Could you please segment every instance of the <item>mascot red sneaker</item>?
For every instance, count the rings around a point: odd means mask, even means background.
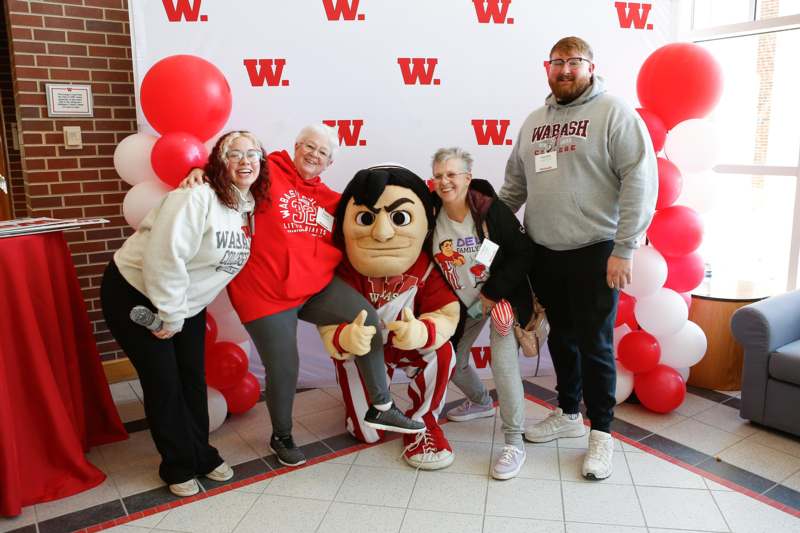
[[[445,401],[446,389],[455,364],[454,351],[449,340],[458,324],[459,306],[457,299],[425,250],[431,249],[427,242],[434,223],[431,197],[426,183],[410,170],[397,166],[378,166],[359,171],[344,190],[335,217],[334,238],[347,252],[337,274],[362,294],[375,307],[381,320],[380,332],[363,324],[363,313],[350,324],[337,324],[319,327],[323,342],[333,358],[346,409],[346,427],[349,432],[363,442],[377,442],[384,432],[375,429],[376,423],[364,424],[376,413],[368,413],[369,399],[353,357],[376,333],[383,336],[386,371],[389,381],[398,367],[409,377],[408,395],[413,404],[405,415],[425,423],[425,432],[404,436],[406,461],[415,468],[433,470],[448,467],[454,459],[452,449],[437,421]]]

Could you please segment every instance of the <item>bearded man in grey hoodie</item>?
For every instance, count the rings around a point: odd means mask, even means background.
[[[515,212],[526,202],[524,218],[527,233],[534,240],[536,256],[532,276],[535,292],[546,309],[551,328],[548,344],[556,372],[559,406],[545,420],[526,429],[525,438],[533,442],[544,442],[563,437],[583,437],[586,431],[579,408],[582,395],[592,427],[581,474],[588,479],[606,479],[612,472],[613,439],[610,434],[615,398],[616,375],[613,351],[613,331],[619,290],[631,282],[632,258],[654,213],[658,185],[656,157],[645,127],[637,113],[623,101],[606,93],[602,79],[594,73],[593,53],[589,44],[577,37],[564,37],[553,46],[546,64],[551,91],[542,107],[533,111],[524,122],[507,163],[505,181],[498,195]]]

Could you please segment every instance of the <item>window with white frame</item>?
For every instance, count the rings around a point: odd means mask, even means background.
[[[796,288],[798,284],[798,257],[800,253],[800,124],[800,70],[797,66],[800,49],[800,0],[693,0],[680,7],[691,9],[681,38],[707,48],[721,65],[724,77],[723,93],[720,102],[708,118],[717,125],[722,147],[721,156],[713,172],[704,176],[686,176],[684,195],[694,195],[692,203],[700,210],[705,222],[704,239],[700,251],[714,280],[760,287],[764,296]]]

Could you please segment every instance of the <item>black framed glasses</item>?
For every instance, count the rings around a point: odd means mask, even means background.
[[[593,63],[588,59],[580,57],[571,57],[566,59],[552,59],[544,62],[548,68],[562,68],[565,64],[572,68],[579,68],[584,61],[589,64]]]

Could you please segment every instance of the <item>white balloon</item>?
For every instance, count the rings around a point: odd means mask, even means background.
[[[634,315],[639,325],[648,332],[657,337],[666,337],[678,332],[686,324],[688,317],[688,309],[682,297],[676,292],[670,289],[661,288],[654,294],[645,298],[638,299],[634,308]]]
[[[667,278],[668,270],[667,265],[661,253],[651,246],[642,246],[634,251],[632,269],[632,282],[623,289],[624,292],[636,298],[642,298],[653,294],[663,286]]]
[[[718,196],[717,191],[717,176],[712,172],[703,172],[705,173],[683,175],[683,187],[680,195],[675,204],[685,205],[702,214],[711,212],[716,208]]]
[[[678,124],[667,134],[664,149],[668,159],[678,167],[682,174],[702,172],[711,169],[718,160],[721,148],[719,137],[715,127],[708,119],[689,119]]]
[[[239,344],[250,340],[249,335],[243,326],[228,297],[227,292],[223,289],[207,308],[214,318],[217,324],[218,328],[217,342],[227,341]]]
[[[617,372],[616,383],[615,397],[617,405],[625,401],[629,397],[633,390],[634,386],[634,374],[623,366],[619,361],[615,359],[616,369]]]
[[[688,368],[698,363],[704,357],[707,347],[707,340],[704,331],[695,323],[691,321],[687,321],[681,329],[672,335],[666,336],[658,336],[657,339],[661,348],[661,358],[660,363],[676,368]]]
[[[690,368],[686,367],[687,368],[675,368],[676,371],[680,374],[684,381],[684,383],[688,382],[688,381],[690,374]]]
[[[158,177],[153,170],[151,163],[151,151],[158,137],[144,133],[137,133],[128,136],[121,141],[115,150],[113,158],[116,171],[123,180],[132,185],[148,181],[157,181]]]
[[[139,224],[153,208],[160,204],[163,198],[172,190],[160,180],[154,181],[147,181],[134,185],[127,193],[123,202],[123,216],[128,224],[135,229],[138,229]]]
[[[630,327],[626,324],[621,325],[613,330],[613,345],[614,355],[616,359],[617,354],[617,350],[620,340],[628,333],[632,331]]]
[[[207,387],[208,408],[209,418],[209,432],[212,432],[219,428],[225,421],[228,411],[227,403],[225,397],[216,389],[212,387]]]

